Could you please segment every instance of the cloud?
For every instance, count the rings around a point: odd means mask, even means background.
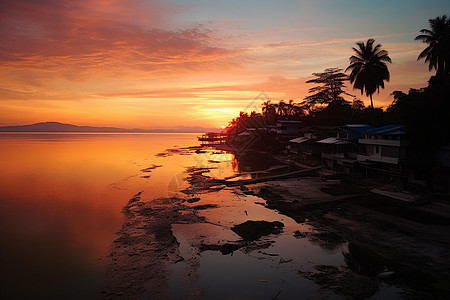
[[[236,51],[213,45],[214,33],[200,25],[176,30],[164,29],[165,17],[170,18],[170,14],[176,14],[177,9],[172,5],[151,1],[151,6],[143,8],[137,1],[80,1],[61,1],[3,1],[0,10],[0,34],[2,41],[0,52],[0,62],[4,68],[41,70],[46,77],[60,77],[75,81],[97,76],[114,76],[118,74],[143,73],[164,76],[176,75],[180,72],[205,72],[219,67],[228,68],[235,66],[236,62],[226,59]]]
[[[216,12],[210,3],[206,11],[204,5],[152,0],[2,0],[0,6],[0,104],[5,110],[1,110],[1,118],[12,118],[14,110],[15,118],[22,118],[25,112],[29,120],[33,114],[37,120],[44,114],[43,103],[48,103],[47,116],[74,116],[88,120],[103,120],[103,125],[121,125],[110,123],[114,119],[118,122],[167,122],[175,120],[183,124],[199,118],[211,120],[221,117],[221,124],[233,113],[243,109],[263,91],[273,101],[305,98],[311,85],[304,83],[315,73],[330,67],[346,67],[356,41],[374,38],[390,53],[393,63],[390,67],[392,80],[376,98],[376,103],[388,102],[390,91],[409,85],[425,85],[429,76],[425,64],[414,62],[423,45],[419,43],[399,43],[408,40],[407,33],[381,34],[370,36],[366,33],[339,30],[325,22],[285,22],[286,8],[282,8],[283,22],[272,19],[264,20],[251,14],[242,19],[221,11]],[[359,92],[349,88],[349,92],[359,96]],[[218,20],[207,21],[216,16]]]
[[[238,84],[228,85],[215,85],[199,87],[182,88],[160,89],[134,90],[99,93],[92,96],[108,99],[106,98],[144,98],[167,99],[206,98],[210,101],[219,99],[231,101],[236,100],[250,100],[255,98],[260,92],[264,92],[268,94],[274,94],[286,99],[303,99],[302,94],[310,87],[304,87],[305,83],[309,78],[297,78],[289,79],[282,76],[269,76],[266,81],[255,83]],[[272,99],[274,100],[282,100],[281,99]]]

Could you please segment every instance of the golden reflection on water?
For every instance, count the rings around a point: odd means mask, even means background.
[[[147,197],[166,197],[168,182],[175,176],[183,172],[185,167],[197,164],[192,156],[173,156],[169,158],[155,155],[168,148],[196,145],[196,134],[37,134],[0,134],[0,230],[2,266],[2,279],[6,280],[6,285],[23,285],[25,282],[17,282],[16,275],[32,286],[36,285],[42,288],[43,281],[58,282],[60,276],[75,276],[81,270],[101,271],[102,258],[106,255],[118,229],[122,223],[121,209],[133,195],[145,188]],[[153,164],[164,166],[145,173],[139,171]],[[145,174],[151,178],[142,178]]]

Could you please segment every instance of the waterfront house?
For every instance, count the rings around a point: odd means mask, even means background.
[[[338,127],[334,126],[311,126],[300,129],[300,136],[293,139],[289,140],[287,147],[289,153],[292,159],[297,162],[306,165],[312,166],[320,164],[320,159],[323,149],[322,145],[318,144],[317,141],[327,138],[332,137],[336,135],[336,131]]]
[[[372,129],[372,127],[366,124],[350,124],[338,128],[334,137],[325,138],[316,142],[322,146],[321,151],[321,161],[322,167],[335,172],[339,172],[348,174],[352,172],[356,161],[359,137],[360,138],[364,137],[364,132]]]
[[[357,161],[367,161],[391,165],[401,167],[402,164],[406,163],[406,152],[408,144],[405,133],[401,125],[388,125],[366,130],[363,137],[358,140],[360,146],[359,153],[357,156]]]
[[[289,120],[278,120],[276,126],[276,131],[279,141],[284,142],[297,137],[300,136],[302,123],[301,121]]]
[[[322,145],[321,153],[323,159],[335,159],[339,158],[356,159],[356,154],[358,147],[358,140],[364,137],[364,132],[372,129],[371,125],[363,124],[350,124],[337,128],[335,136],[327,138],[317,141],[317,143]]]

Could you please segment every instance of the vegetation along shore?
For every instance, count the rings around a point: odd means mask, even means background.
[[[206,133],[198,138],[202,145],[197,147],[168,149],[161,157],[173,155],[203,155],[203,163],[187,167],[176,186],[168,198],[147,199],[140,193],[134,196],[124,208],[125,221],[109,254],[109,275],[102,291],[103,298],[131,295],[136,297],[150,293],[156,297],[244,297],[296,298],[302,292],[306,298],[319,293],[321,298],[336,296],[351,299],[381,298],[446,299],[450,293],[450,246],[449,155],[448,99],[450,82],[447,52],[442,52],[431,39],[437,34],[434,24],[444,22],[448,39],[450,22],[444,16],[430,20],[431,29],[416,37],[430,45],[418,58],[425,58],[437,71],[424,89],[394,93],[394,102],[384,111],[373,103],[367,108],[359,99],[347,100],[350,94],[344,91],[345,83],[350,80],[354,87],[371,96],[390,79],[387,64],[391,62],[388,53],[372,39],[357,44],[347,70],[351,72],[349,77],[339,68],[329,68],[308,82],[316,84],[302,103],[264,101],[261,112],[243,112],[221,133]],[[228,174],[223,166],[230,163],[236,172]],[[224,280],[235,288],[223,288]],[[180,284],[175,274],[183,278]]]
[[[405,297],[417,299],[445,299],[450,293],[447,283],[450,279],[449,243],[450,223],[450,125],[448,118],[450,91],[450,19],[444,15],[430,20],[430,29],[423,29],[416,38],[428,45],[419,55],[436,73],[430,79],[426,88],[393,92],[394,101],[384,110],[373,104],[372,96],[390,80],[388,65],[391,61],[387,51],[372,39],[357,43],[345,74],[341,68],[328,68],[306,83],[316,84],[309,89],[310,95],[301,102],[287,101],[265,101],[260,112],[241,112],[221,134],[205,134],[201,140],[208,146],[232,152],[238,159],[242,169],[251,169],[269,158],[277,160],[284,168],[261,173],[252,173],[254,178],[222,183],[228,186],[238,187],[244,193],[264,198],[266,207],[279,211],[300,223],[306,222],[314,227],[315,233],[295,232],[300,237],[315,240],[325,247],[333,248],[347,242],[346,267],[316,266],[314,272],[300,272],[302,276],[314,281],[323,288],[352,299],[366,298],[374,294],[381,281],[414,287],[414,292]],[[370,97],[371,102],[369,107],[345,90],[345,84],[348,80],[356,89]]]

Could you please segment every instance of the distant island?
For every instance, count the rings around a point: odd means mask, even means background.
[[[4,126],[0,127],[0,132],[86,132],[109,133],[197,133],[211,131],[219,131],[219,129],[194,126],[179,126],[171,128],[143,129],[137,128],[129,129],[113,127],[103,127],[81,126],[70,124],[66,124],[58,122],[42,122],[28,125],[10,126]]]

